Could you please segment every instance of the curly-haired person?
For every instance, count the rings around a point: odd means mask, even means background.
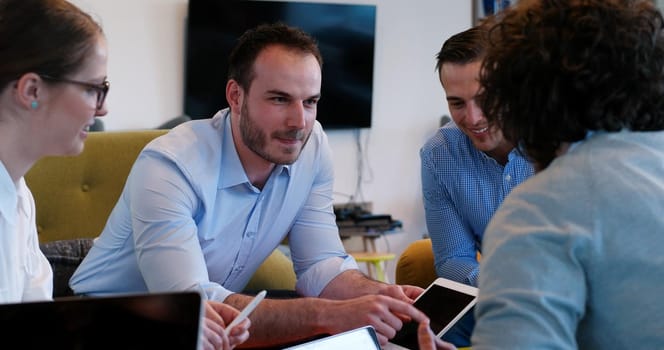
[[[473,350],[494,349],[580,349],[661,348],[664,343],[664,286],[657,276],[664,274],[664,259],[661,252],[664,242],[664,42],[662,15],[649,0],[524,0],[499,15],[489,32],[490,47],[484,60],[480,81],[481,88],[480,105],[489,120],[499,125],[505,136],[519,146],[536,165],[537,174],[512,191],[490,222],[485,233],[479,279],[480,294],[475,314],[477,321],[472,338]]]

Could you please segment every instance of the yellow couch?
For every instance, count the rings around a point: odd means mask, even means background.
[[[425,288],[429,286],[437,277],[434,266],[434,260],[431,241],[429,238],[417,240],[408,245],[398,259],[395,271],[395,282],[398,284],[406,284],[418,286]]]
[[[398,284],[407,284],[419,286],[426,289],[437,277],[434,265],[434,259],[431,239],[427,238],[417,240],[409,244],[398,259],[395,271],[395,282]],[[477,251],[477,260],[481,261],[481,254]]]
[[[37,162],[25,176],[26,181],[32,192],[36,202],[37,225],[41,246],[54,269],[54,297],[66,296],[71,292],[67,285],[68,278],[87,252],[94,238],[100,234],[113,207],[119,197],[130,169],[142,148],[152,139],[167,132],[167,130],[137,130],[133,131],[112,131],[90,132],[83,153],[75,157],[47,157]],[[295,290],[295,277],[291,262],[280,250],[275,250],[259,269],[247,286],[246,290],[274,289],[285,290]]]

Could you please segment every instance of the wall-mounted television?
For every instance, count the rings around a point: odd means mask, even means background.
[[[201,0],[189,0],[186,39],[184,113],[194,119],[209,118],[220,109],[228,106],[225,96],[228,57],[237,39],[243,32],[260,24],[280,21],[300,28],[316,38],[323,57],[321,96],[318,106],[317,120],[327,129],[369,128],[372,121],[372,103],[376,5],[370,5],[275,1]]]

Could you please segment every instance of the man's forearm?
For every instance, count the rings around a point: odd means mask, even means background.
[[[383,287],[384,283],[373,280],[367,277],[358,270],[347,270],[340,274],[330,281],[320,294],[320,297],[331,299],[348,299],[370,294],[377,294]],[[352,289],[348,287],[352,285]]]
[[[342,273],[330,281],[318,298],[272,299],[265,299],[250,316],[251,324],[249,340],[241,346],[249,347],[268,346],[277,346],[308,339],[321,335],[334,334],[367,325],[372,325],[377,331],[381,344],[385,344],[401,326],[405,319],[420,319],[427,317],[412,306],[412,300],[422,293],[422,288],[410,286],[400,286],[374,281],[367,278],[358,271],[350,270]],[[252,298],[248,296],[232,294],[224,302],[239,309],[243,308]]]
[[[328,331],[323,324],[322,310],[326,301],[314,298],[278,299],[269,299],[269,293],[267,298],[258,306],[250,316],[251,323],[250,336],[247,342],[243,343],[240,347],[253,347],[272,346],[294,342],[307,339],[317,335],[324,334]],[[224,302],[241,310],[251,300],[250,296],[232,294]]]

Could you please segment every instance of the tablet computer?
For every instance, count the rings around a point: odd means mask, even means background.
[[[472,309],[477,300],[478,288],[447,279],[438,277],[415,301],[413,305],[426,314],[430,319],[430,326],[433,331],[438,337],[442,337],[459,319]],[[389,349],[418,349],[417,334],[418,323],[414,322],[404,324],[402,328],[390,342]]]
[[[283,349],[284,350],[337,350],[341,349],[346,350],[381,350],[380,344],[377,337],[375,330],[372,326],[366,326],[341,333],[318,339]]]

